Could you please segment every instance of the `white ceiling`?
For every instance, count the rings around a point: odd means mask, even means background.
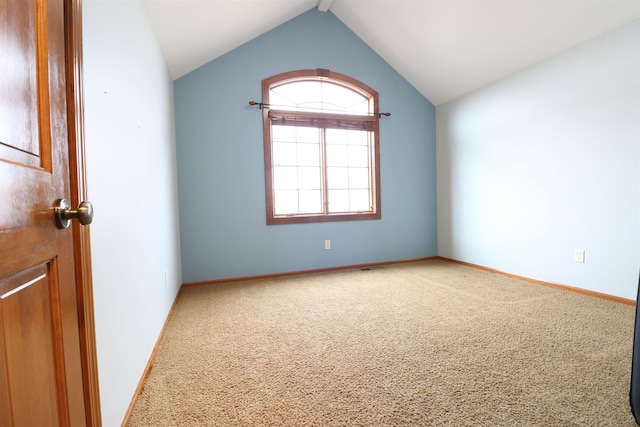
[[[151,16],[172,77],[176,79],[227,52],[314,7],[327,8],[435,105],[439,105],[511,73],[629,22],[640,18],[640,0],[148,0]]]

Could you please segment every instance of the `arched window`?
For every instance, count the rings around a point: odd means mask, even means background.
[[[368,86],[347,76],[327,70],[320,69],[288,72],[265,79],[262,84],[265,156],[267,224],[380,219],[380,191],[378,93]]]

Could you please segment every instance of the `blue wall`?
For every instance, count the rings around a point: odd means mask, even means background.
[[[190,282],[424,257],[437,255],[435,118],[435,107],[333,15],[313,9],[174,81],[183,282]],[[389,111],[393,116],[380,120],[382,220],[266,226],[263,150],[263,135],[261,111],[247,106],[249,100],[261,101],[261,80],[287,70],[325,68],[357,78],[379,92],[381,111]],[[325,239],[331,239],[332,250],[324,250]]]

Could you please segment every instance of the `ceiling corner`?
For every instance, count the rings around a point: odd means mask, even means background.
[[[317,5],[317,9],[322,12],[327,12],[330,8],[334,0],[319,0]]]

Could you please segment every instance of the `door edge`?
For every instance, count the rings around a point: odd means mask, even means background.
[[[84,113],[82,75],[83,56],[82,51],[82,0],[65,0],[65,38],[67,93],[67,108],[69,137],[69,168],[72,205],[77,207],[81,201],[88,200],[86,173],[84,127]],[[90,228],[80,225],[78,221],[74,221],[72,226],[78,312],[79,329],[86,425],[94,427],[101,427],[101,416],[94,311],[94,305],[91,260]]]

